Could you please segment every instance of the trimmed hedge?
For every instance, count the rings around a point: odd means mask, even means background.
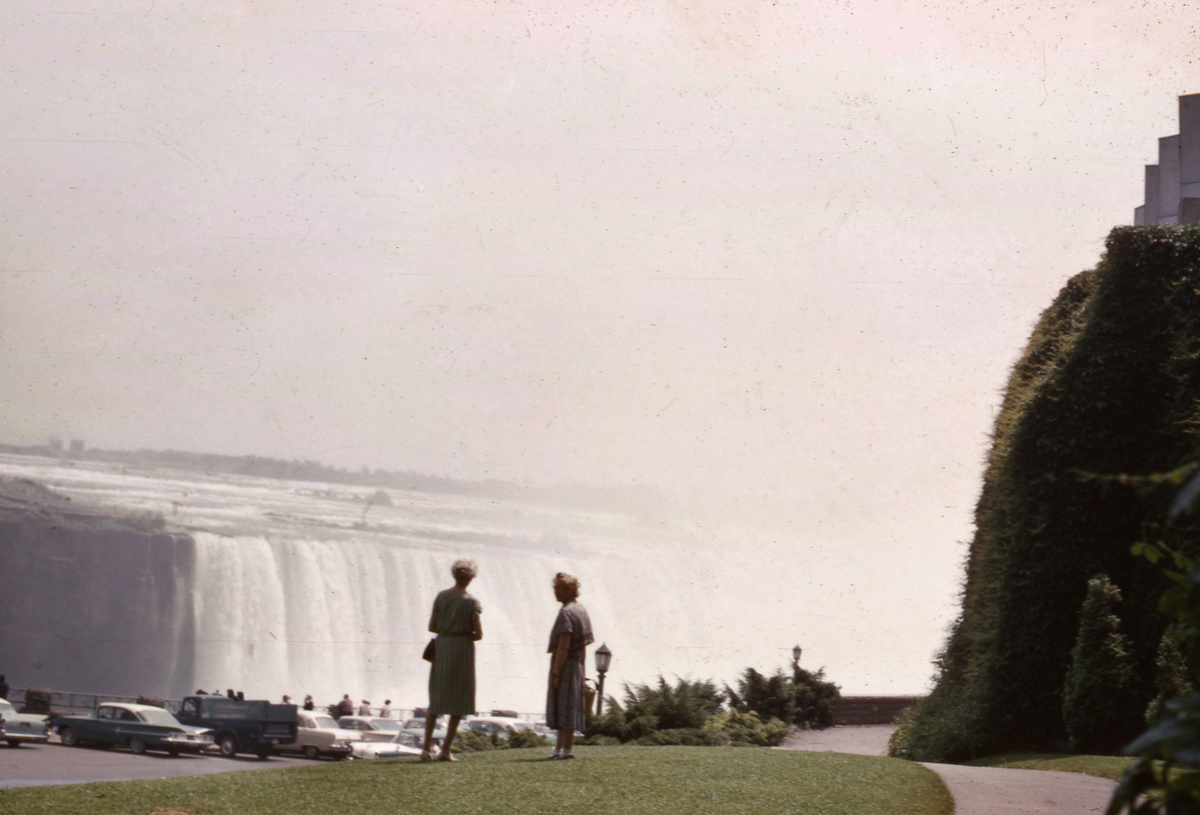
[[[1157,693],[1155,662],[1166,619],[1156,611],[1162,576],[1129,552],[1147,519],[1161,518],[1168,496],[1155,493],[1141,494],[1115,475],[1165,471],[1195,456],[1200,422],[1200,226],[1118,227],[1109,234],[1106,253],[1096,269],[1072,278],[1042,316],[1011,375],[997,420],[976,512],[976,530],[968,559],[960,614],[938,659],[935,689],[903,722],[890,745],[893,756],[952,762],[1008,751],[1064,749],[1070,740],[1063,713],[1064,689],[1089,578],[1101,571],[1109,575],[1125,596],[1122,618],[1132,676],[1128,704],[1098,724],[1118,733],[1128,731],[1130,710],[1144,711]]]

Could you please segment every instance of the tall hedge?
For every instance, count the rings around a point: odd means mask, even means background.
[[[1106,572],[1126,595],[1123,614],[1133,675],[1130,707],[1144,710],[1154,695],[1155,656],[1165,621],[1156,611],[1161,575],[1128,553],[1146,519],[1161,516],[1165,497],[1141,494],[1111,475],[1162,472],[1196,455],[1200,410],[1200,226],[1181,227],[1119,227],[1109,234],[1106,253],[1096,269],[1073,277],[1044,312],[1011,375],[997,420],[975,515],[976,528],[967,563],[960,614],[937,661],[936,687],[893,736],[892,755],[925,760],[955,761],[1009,749],[1057,749],[1069,744],[1063,713],[1063,690],[1089,577]],[[1125,722],[1107,723],[1123,731]]]

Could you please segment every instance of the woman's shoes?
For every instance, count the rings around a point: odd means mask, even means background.
[[[434,758],[433,754],[428,750],[422,750],[420,757],[420,761],[425,762],[432,761]]]
[[[457,762],[458,760],[449,749],[444,749],[438,756],[437,760],[440,761]]]

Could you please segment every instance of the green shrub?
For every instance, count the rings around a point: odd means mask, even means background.
[[[814,673],[794,665],[791,678],[778,669],[770,677],[761,674],[753,668],[746,668],[737,683],[738,687],[736,691],[726,686],[725,691],[733,708],[745,712],[752,711],[765,719],[774,718],[806,729],[830,727],[833,722],[833,707],[840,698],[839,686],[824,680],[823,668]]]
[[[1113,753],[1137,734],[1140,723],[1129,709],[1133,672],[1130,664],[1129,641],[1120,631],[1120,620],[1115,610],[1121,599],[1120,590],[1102,573],[1088,581],[1087,594],[1080,613],[1078,634],[1063,688],[1063,715],[1072,752],[1104,755]]]
[[[452,748],[453,752],[477,752],[502,749],[506,746],[502,739],[494,735],[463,727],[456,735]]]
[[[744,712],[736,710],[721,711],[709,719],[702,730],[709,743],[713,744],[771,746],[782,744],[792,730],[790,725],[776,718],[770,718],[764,722],[756,712]]]
[[[587,736],[605,736],[616,739],[624,743],[641,739],[657,731],[672,730],[699,730],[708,718],[720,710],[723,698],[721,693],[712,682],[681,679],[671,686],[660,676],[656,685],[626,685],[624,703],[619,703],[613,696],[607,699],[608,714],[588,719]]]
[[[692,728],[676,728],[678,729],[659,730],[634,740],[632,744],[640,746],[705,746],[710,744],[700,729]]]
[[[517,729],[509,734],[505,742],[506,747],[513,749],[533,748],[549,746],[550,742],[547,738],[533,730],[521,729]]]
[[[1161,719],[1165,702],[1171,699],[1193,693],[1195,688],[1181,644],[1180,639],[1183,634],[1176,624],[1166,630],[1160,640],[1156,662],[1155,682],[1158,693],[1146,708],[1145,720],[1148,725],[1154,725]]]

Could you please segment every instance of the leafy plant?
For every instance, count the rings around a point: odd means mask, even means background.
[[[1151,815],[1155,813],[1190,815],[1200,812],[1200,740],[1200,693],[1191,693],[1163,702],[1157,722],[1128,746],[1126,752],[1139,758],[1121,779],[1105,815]],[[1193,679],[1200,679],[1200,651],[1196,647],[1200,637],[1200,566],[1184,547],[1194,550],[1195,528],[1185,522],[1200,500],[1200,475],[1194,475],[1199,464],[1191,463],[1166,474],[1164,480],[1178,485],[1191,476],[1169,509],[1165,526],[1153,529],[1158,540],[1139,542],[1132,547],[1133,554],[1159,566],[1172,585],[1160,596],[1159,609],[1173,620],[1171,635],[1180,647]]]

